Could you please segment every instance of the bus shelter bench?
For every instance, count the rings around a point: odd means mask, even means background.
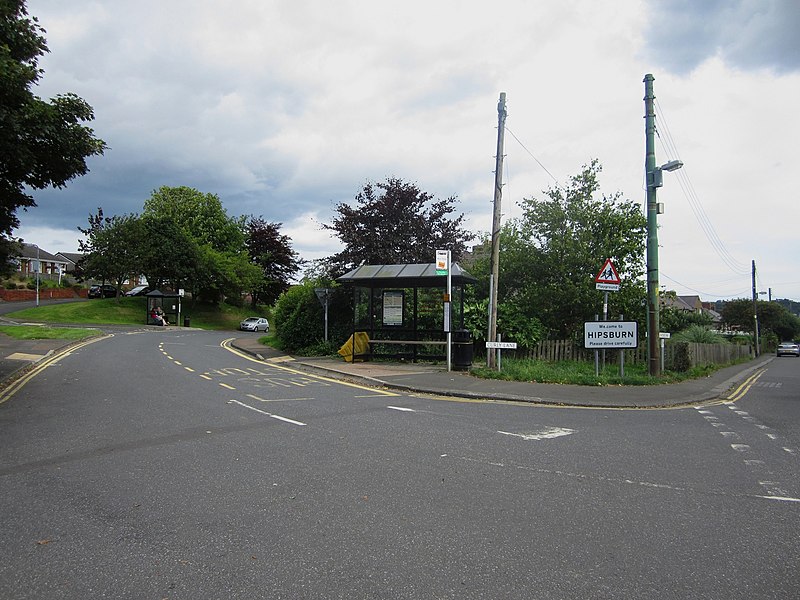
[[[418,349],[425,346],[438,346],[445,347],[448,342],[439,340],[394,340],[372,339],[369,342],[370,352],[369,356],[373,357],[388,358],[409,358],[416,361],[419,358],[431,360],[442,360],[447,357],[444,354],[440,355],[419,354]],[[375,347],[384,346],[394,346],[398,347],[398,352],[377,352]],[[405,351],[401,350],[405,347]]]

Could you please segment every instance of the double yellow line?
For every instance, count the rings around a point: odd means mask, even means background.
[[[754,384],[766,371],[766,369],[762,368],[757,370],[754,374],[749,377],[732,392],[725,400],[729,402],[734,402],[742,398],[750,389]]]
[[[85,346],[114,336],[110,334],[105,336],[95,337],[79,342],[60,351],[37,362],[33,368],[18,379],[14,381],[0,393],[0,404],[2,404],[10,399],[32,379],[46,368],[72,353],[72,352]]]

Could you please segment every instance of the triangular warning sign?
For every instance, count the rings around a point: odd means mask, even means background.
[[[606,261],[602,269],[597,275],[595,279],[595,283],[615,284],[619,285],[621,282],[620,278],[610,258],[606,260]]]

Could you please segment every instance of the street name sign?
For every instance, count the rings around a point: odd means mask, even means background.
[[[584,327],[584,347],[588,349],[631,348],[636,348],[638,344],[637,325],[635,321],[631,322],[619,321],[605,321],[601,322],[585,322]]]
[[[491,349],[517,349],[517,342],[496,342],[486,341],[486,348]]]

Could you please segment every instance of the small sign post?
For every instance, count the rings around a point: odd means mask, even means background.
[[[488,341],[486,343],[487,352],[490,349],[497,349],[497,363],[498,373],[501,369],[501,349],[517,349],[517,342],[506,342],[498,341],[494,342]],[[497,338],[500,338],[499,334]]]
[[[447,275],[446,291],[444,305],[444,329],[446,333],[447,342],[446,346],[447,364],[447,370],[451,372],[452,342],[451,311],[452,281],[451,254],[451,250],[436,250],[436,275]]]
[[[603,317],[603,321],[608,321],[608,291],[619,291],[621,281],[616,269],[611,259],[612,258],[608,258],[595,278],[596,289],[604,292]],[[602,350],[602,355],[603,369],[605,369],[605,350]],[[595,362],[597,366],[597,357],[598,351],[595,349]]]
[[[328,315],[329,297],[331,290],[328,288],[315,288],[315,293],[320,303],[324,309],[324,341],[327,342],[328,340]]]

